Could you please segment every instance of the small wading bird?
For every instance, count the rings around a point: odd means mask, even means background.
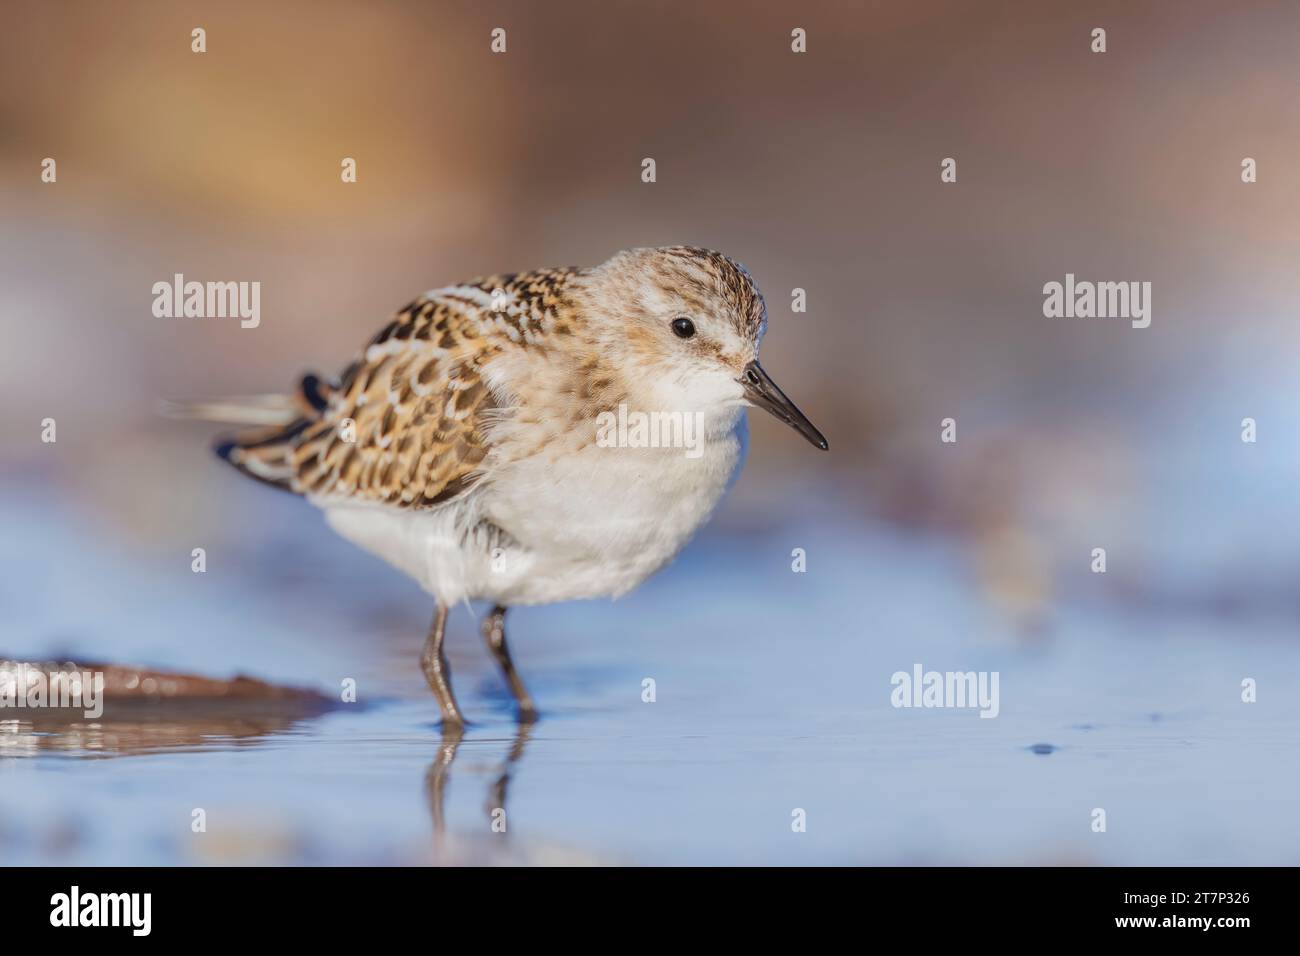
[[[503,625],[508,606],[623,595],[670,561],[712,512],[741,464],[745,445],[744,405],[763,407],[823,450],[828,443],[756,361],[767,318],[764,302],[747,270],[723,254],[689,246],[622,251],[601,265],[495,276],[430,291],[399,311],[334,383],[307,374],[293,396],[200,404],[188,409],[193,416],[262,427],[218,442],[216,454],[253,479],[302,495],[321,508],[336,532],[412,576],[438,603],[420,662],[447,726],[463,723],[442,645],[449,606],[464,599],[492,602],[482,632],[518,704],[520,721],[533,720],[536,708],[511,660]],[[699,425],[698,446],[690,451],[630,440],[617,448],[598,440],[597,419],[619,408],[690,416]]]

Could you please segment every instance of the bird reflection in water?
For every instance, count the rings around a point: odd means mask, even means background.
[[[435,857],[442,857],[447,851],[446,817],[445,808],[452,766],[464,737],[464,726],[444,723],[438,750],[426,773],[425,790],[432,820]],[[489,831],[508,837],[508,827],[505,823],[508,785],[517,764],[522,757],[535,725],[532,721],[518,723],[509,748],[488,791],[483,809],[487,817]]]

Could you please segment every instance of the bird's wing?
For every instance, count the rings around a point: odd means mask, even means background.
[[[485,437],[487,417],[496,404],[481,376],[481,364],[488,354],[483,337],[481,290],[462,286],[463,292],[429,293],[399,311],[334,385],[312,379],[301,388],[308,406],[303,416],[283,427],[242,434],[217,446],[217,453],[250,476],[296,493],[323,498],[341,498],[413,508],[430,508],[467,491],[475,482],[488,449]]]

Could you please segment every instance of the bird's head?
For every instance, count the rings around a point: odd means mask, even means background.
[[[695,247],[675,246],[622,251],[588,273],[584,280],[587,318],[598,349],[622,371],[629,397],[649,410],[677,410],[733,418],[745,404],[762,408],[801,433],[818,448],[827,449],[826,439],[772,381],[757,360],[767,321],[765,302],[745,267],[720,253]]]

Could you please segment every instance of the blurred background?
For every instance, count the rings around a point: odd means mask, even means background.
[[[359,707],[254,727],[164,721],[49,729],[0,718],[0,859],[9,862],[616,862],[1297,863],[1300,827],[1293,815],[1300,696],[1296,294],[1300,223],[1300,8],[1290,3],[598,3],[0,3],[0,448],[1,655],[67,655],[225,676],[240,672],[333,693],[344,677],[360,681]],[[415,659],[432,607],[415,586],[331,535],[308,506],[245,481],[209,454],[209,428],[159,419],[157,401],[281,390],[307,369],[336,374],[396,309],[427,288],[491,272],[598,262],[622,247],[675,243],[716,247],[747,265],[769,302],[764,365],[831,440],[823,455],[769,417],[754,415],[749,464],[715,520],[672,567],[626,600],[523,610],[512,617],[514,652],[547,718],[522,740],[467,612],[453,617],[452,664],[473,726],[460,742],[442,742]],[[1002,672],[1001,717],[889,707],[889,675],[912,667]],[[1152,282],[1153,323],[1042,317],[1042,285],[1065,277]],[[153,317],[153,282],[261,281],[261,324]],[[509,778],[511,841],[492,840],[483,813]],[[190,808],[211,805],[209,833],[190,833]],[[1092,808],[1108,808],[1110,832],[1090,832]],[[790,833],[791,809],[808,810],[808,833]],[[939,183],[943,158],[957,159],[958,183]],[[1260,682],[1259,703],[1240,702],[1245,677]],[[340,182],[341,158],[357,159],[358,182]],[[1242,158],[1258,160],[1259,182],[1241,183]],[[957,444],[938,441],[944,417],[957,419]],[[1258,443],[1241,442],[1242,418],[1258,420]],[[1094,547],[1107,548],[1108,572],[1090,573]],[[507,53],[489,52],[493,28],[507,29]],[[1107,53],[1090,52],[1092,28],[1107,29]],[[57,184],[40,182],[43,158],[57,159]],[[207,549],[208,573],[190,572],[194,547]],[[793,28],[807,30],[807,54],[790,52]],[[656,159],[657,183],[640,182],[642,158]],[[661,688],[654,706],[640,700],[645,676]],[[206,29],[207,53],[190,52],[193,28]],[[807,290],[807,313],[790,311],[793,288]],[[792,549],[807,551],[807,573],[791,573]],[[57,420],[57,443],[40,442],[44,418]]]

